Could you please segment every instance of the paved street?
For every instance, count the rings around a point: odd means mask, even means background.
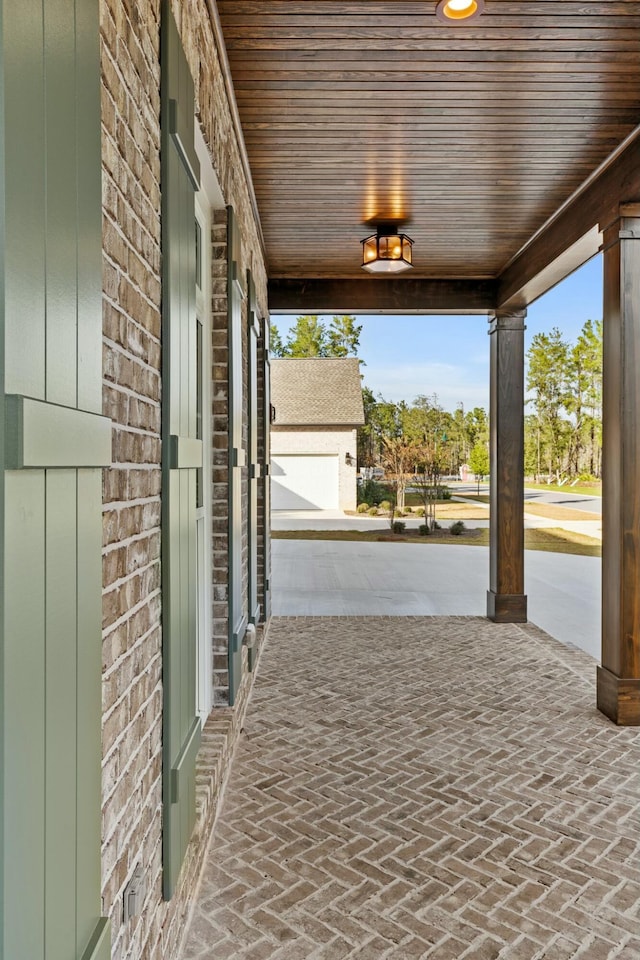
[[[600,496],[578,493],[568,485],[560,491],[540,489],[525,488],[524,498],[533,502],[545,503],[570,507],[574,509],[601,514],[602,508],[602,497]],[[478,493],[478,484],[471,482],[449,482],[448,484],[454,496],[462,496]],[[479,493],[489,496],[489,484],[481,482],[479,486]]]
[[[595,710],[595,671],[593,659],[550,638],[532,626],[496,625],[474,617],[276,618],[272,624],[197,898],[182,960],[542,960],[636,960],[640,955],[640,732],[615,727]]]
[[[525,490],[525,501],[537,502],[569,507],[573,509],[596,513],[602,513],[602,498],[597,496],[590,496],[572,492],[570,488],[565,492],[548,492],[537,490]]]
[[[600,496],[578,493],[571,486],[567,485],[561,491],[527,488],[524,493],[525,499],[534,502],[563,505],[574,509],[597,513],[602,513],[602,497]],[[449,485],[454,496],[461,495],[476,494],[478,490],[478,484],[469,482],[461,483],[450,482]],[[479,483],[479,493],[489,496],[489,483]]]

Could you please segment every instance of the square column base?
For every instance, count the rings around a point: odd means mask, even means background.
[[[514,595],[497,594],[490,590],[487,593],[487,618],[498,623],[523,623],[527,622],[527,596],[522,594]]]
[[[620,678],[605,668],[598,666],[597,671],[597,709],[616,724],[622,726],[640,726],[640,679],[630,679]]]

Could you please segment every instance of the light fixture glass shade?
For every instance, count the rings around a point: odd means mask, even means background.
[[[478,16],[483,12],[484,6],[484,0],[440,0],[437,6],[436,11],[438,18],[448,23],[455,22],[467,21]]]
[[[372,273],[398,273],[412,266],[412,241],[406,234],[382,234],[378,233],[361,241],[363,245],[363,257],[362,268]]]

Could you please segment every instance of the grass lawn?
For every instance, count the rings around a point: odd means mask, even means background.
[[[419,536],[416,531],[398,535],[385,531],[311,530],[288,530],[272,531],[272,539],[371,542],[388,542],[426,544],[470,545],[489,546],[489,529],[468,529],[461,536],[452,536],[447,529],[436,531],[425,537]],[[575,533],[558,528],[546,528],[525,530],[525,549],[590,556],[601,556],[601,545],[600,541],[582,534]]]

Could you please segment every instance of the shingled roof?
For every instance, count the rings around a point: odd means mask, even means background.
[[[358,426],[364,424],[364,416],[359,361],[355,358],[285,358],[271,361],[271,397],[275,410],[275,426],[294,425],[323,425]]]

